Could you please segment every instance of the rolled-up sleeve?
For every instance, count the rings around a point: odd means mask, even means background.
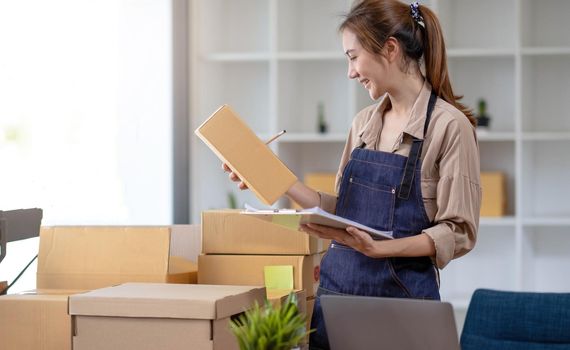
[[[439,268],[443,268],[453,259],[461,256],[472,250],[476,242],[479,219],[481,197],[479,159],[478,147],[473,128],[466,123],[456,121],[449,124],[441,143],[441,148],[439,166],[439,177],[437,185],[435,225],[423,231],[434,241],[436,252],[435,262]]]

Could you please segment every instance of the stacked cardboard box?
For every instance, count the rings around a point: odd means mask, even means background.
[[[240,214],[238,210],[212,210],[202,212],[202,253],[199,257],[198,284],[254,285],[265,286],[269,289],[276,288],[280,289],[301,290],[305,292],[307,304],[310,305],[314,298],[319,281],[320,263],[326,247],[326,242],[302,232],[293,230],[252,217]],[[312,310],[306,309],[310,315]]]
[[[182,258],[169,256],[171,228],[167,227],[43,227],[40,233],[40,245],[38,257],[37,290],[25,294],[0,296],[0,348],[24,350],[29,349],[52,349],[62,350],[71,349],[71,320],[67,313],[67,298],[78,291],[85,291],[131,281],[189,283],[197,279],[197,265]]]
[[[265,288],[241,286],[226,286],[141,283],[130,283],[117,286],[100,289],[86,293],[70,296],[69,312],[73,319],[73,350],[107,349],[112,350],[190,349],[201,350],[212,349],[229,350],[238,349],[237,338],[230,332],[229,323],[230,318],[250,308],[256,303],[262,304],[266,294]]]

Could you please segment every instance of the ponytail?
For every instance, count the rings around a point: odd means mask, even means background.
[[[360,0],[355,3],[340,26],[339,30],[349,29],[355,34],[363,48],[372,53],[381,54],[384,43],[390,37],[396,37],[403,49],[404,62],[406,66],[411,60],[419,62],[423,56],[425,68],[426,78],[438,96],[458,109],[468,118],[472,125],[476,127],[476,120],[471,109],[458,101],[463,97],[454,95],[450,81],[448,72],[444,39],[439,21],[434,13],[427,7],[415,3],[411,6],[396,0]]]
[[[425,27],[425,32],[423,40],[424,45],[424,61],[426,76],[428,81],[437,95],[460,110],[469,120],[474,127],[477,123],[472,110],[458,101],[464,97],[454,95],[448,73],[446,52],[443,34],[438,20],[435,14],[427,7],[421,5],[420,9]]]

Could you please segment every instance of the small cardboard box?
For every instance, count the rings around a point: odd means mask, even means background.
[[[68,314],[68,296],[77,293],[77,291],[51,290],[45,291],[37,290],[15,294],[0,296],[0,348],[4,350],[71,350],[72,346],[71,341],[71,318]]]
[[[505,179],[505,174],[501,172],[481,172],[480,176],[482,191],[482,198],[480,216],[497,217],[506,215],[506,206],[507,202],[506,198]]]
[[[198,284],[205,284],[234,285],[250,285],[265,286],[265,266],[278,266],[289,265],[293,266],[293,289],[305,289],[307,297],[313,296],[316,292],[318,286],[322,253],[310,255],[200,255],[198,263],[199,268],[198,273]]]
[[[304,178],[304,183],[308,186],[317,191],[324,192],[333,195],[337,194],[336,193],[335,185],[336,181],[336,173],[307,173]]]
[[[241,286],[225,286],[137,283],[129,283],[117,286],[105,288],[78,295],[71,296],[69,302],[69,312],[73,320],[73,350],[105,349],[110,350],[153,350],[158,349],[181,350],[193,349],[197,350],[208,349],[238,349],[237,340],[230,330],[228,323],[231,317],[252,307],[255,302],[262,304],[266,293],[265,288]]]
[[[269,255],[273,254],[290,255],[309,255],[324,251],[326,247],[324,240],[314,237],[303,232],[294,230],[246,215],[240,214],[240,210],[211,210],[202,212],[202,254],[260,254]]]
[[[297,177],[292,173],[270,149],[229,106],[223,105],[217,110],[195,130],[195,134],[217,155],[220,160],[228,165],[256,195],[261,201],[268,205],[272,205],[297,181]]]
[[[38,258],[37,289],[59,289],[90,290],[126,282],[152,282],[189,283],[197,268],[187,265],[188,270],[184,272],[184,267],[181,259],[169,259],[170,227],[123,227],[119,226],[107,227],[102,226],[82,227],[62,226],[60,227],[43,227],[40,232],[40,244]],[[170,261],[174,261],[172,267]]]

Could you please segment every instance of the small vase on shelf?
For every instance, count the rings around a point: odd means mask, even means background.
[[[328,126],[325,118],[324,105],[322,102],[319,102],[317,108],[317,115],[318,113],[317,120],[317,129],[319,133],[323,134],[327,132],[328,130]]]
[[[486,109],[486,102],[484,99],[480,99],[478,103],[478,113],[476,118],[477,120],[477,127],[478,131],[488,131],[490,128],[490,118],[487,114]]]

